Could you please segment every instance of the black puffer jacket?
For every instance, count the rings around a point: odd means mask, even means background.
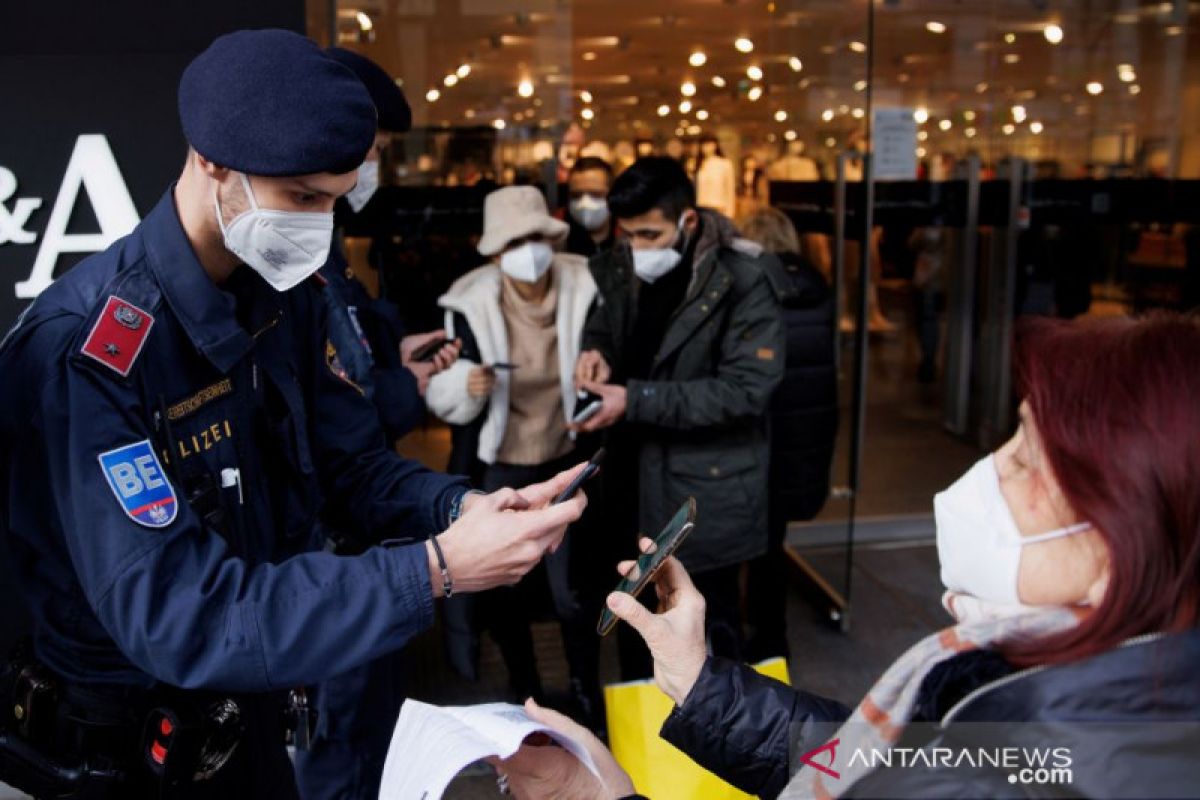
[[[1049,785],[1019,771],[984,764],[949,766],[919,758],[870,772],[851,787],[844,797],[967,798],[1074,796],[1135,798],[1200,797],[1200,628],[1179,633],[1141,637],[1102,654],[1070,664],[1012,672],[997,654],[985,650],[960,654],[939,665],[921,685],[916,716],[898,746],[923,749],[950,748],[956,759],[963,750],[1016,748],[1025,750],[1067,748],[1070,776],[1053,776]],[[731,662],[710,659],[682,706],[672,710],[660,734],[703,766],[745,791],[767,798],[776,798],[799,765],[798,758],[828,742],[850,711],[840,703],[790,688]],[[853,754],[839,751],[833,768],[846,764]]]
[[[770,409],[771,427],[771,505],[782,520],[810,520],[819,512],[828,494],[830,470],[838,424],[836,372],[834,361],[834,317],[831,293],[822,274],[794,253],[777,253],[782,270],[780,282],[786,341],[786,359],[783,379],[773,395]]]

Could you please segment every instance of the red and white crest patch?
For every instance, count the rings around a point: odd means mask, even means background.
[[[82,353],[115,371],[123,377],[127,376],[143,347],[155,318],[147,312],[116,296],[109,296],[104,308],[92,328],[81,349]]]

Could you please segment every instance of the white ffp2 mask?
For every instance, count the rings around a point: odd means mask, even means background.
[[[501,255],[500,266],[502,272],[514,280],[529,283],[536,283],[550,267],[553,261],[553,251],[549,244],[542,242],[527,242],[520,246],[506,251]]]
[[[1019,605],[1018,577],[1023,546],[1078,533],[1093,527],[1085,522],[1031,536],[1022,536],[1001,492],[994,454],[990,454],[976,463],[952,485],[934,497],[937,551],[941,567],[941,579],[947,589],[1002,604]]]
[[[634,271],[638,278],[647,283],[653,283],[673,270],[682,261],[682,253],[675,247],[684,235],[684,215],[681,215],[677,225],[677,233],[674,238],[671,246],[664,248],[632,249]]]
[[[609,221],[610,212],[604,199],[589,194],[585,194],[580,197],[569,202],[569,209],[572,217],[589,232],[598,230]]]
[[[356,184],[345,196],[347,201],[355,213],[361,212],[379,187],[379,160],[372,160],[363,162],[358,169],[358,179]]]
[[[226,248],[253,269],[277,291],[285,291],[297,285],[317,271],[327,260],[331,244],[333,228],[333,212],[294,212],[259,208],[246,174],[238,173],[250,206],[226,225],[222,218],[219,197],[215,182],[213,190],[217,220]]]

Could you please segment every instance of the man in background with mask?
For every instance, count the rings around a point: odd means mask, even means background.
[[[80,263],[39,296],[0,344],[0,484],[11,557],[33,620],[32,647],[5,671],[23,677],[3,706],[5,737],[0,779],[37,796],[116,798],[295,797],[296,785],[284,742],[306,747],[312,732],[312,710],[302,689],[397,649],[432,623],[434,598],[514,583],[554,547],[587,502],[583,496],[551,506],[575,470],[538,485],[486,495],[471,494],[463,480],[429,471],[387,449],[374,407],[346,378],[328,338],[326,309],[312,276],[329,255],[334,200],[351,189],[376,131],[376,111],[361,81],[303,36],[280,30],[255,30],[221,36],[184,71],[179,90],[180,117],[189,148],[181,176],[131,234]],[[353,558],[322,552],[314,522],[319,509],[380,544]]]
[[[564,250],[589,258],[598,252],[609,249],[615,240],[612,221],[607,204],[607,196],[613,180],[613,170],[609,163],[599,158],[585,155],[576,162],[569,173],[567,184],[569,198],[568,209],[568,222],[570,228]]]
[[[374,405],[388,446],[421,424],[425,417],[424,393],[430,378],[453,363],[458,353],[458,344],[447,344],[429,360],[415,361],[412,354],[431,341],[445,339],[445,331],[407,336],[398,308],[387,299],[372,297],[349,264],[344,248],[343,226],[350,221],[382,228],[379,215],[371,216],[371,202],[379,187],[381,160],[393,134],[411,129],[411,110],[401,89],[379,65],[362,55],[334,46],[324,54],[351,70],[366,87],[378,114],[377,128],[372,146],[357,172],[357,184],[334,205],[335,232],[329,258],[318,274],[327,282],[321,291],[328,312],[330,341],[347,379],[359,387]],[[311,746],[295,753],[297,783],[304,798],[364,798],[377,796],[388,743],[405,694],[404,652],[395,650],[310,689],[309,700],[318,713]],[[356,555],[370,545],[336,518],[322,519],[333,551],[340,555]]]
[[[689,495],[699,503],[698,525],[678,553],[707,601],[709,639],[714,652],[739,659],[742,636],[738,603],[739,564],[765,552],[768,450],[765,411],[784,369],[784,338],[778,293],[782,291],[777,261],[754,244],[738,237],[730,220],[711,210],[696,208],[695,189],[677,160],[652,156],[638,160],[614,181],[607,202],[617,223],[621,244],[589,262],[600,296],[585,327],[576,384],[603,397],[603,409],[577,429],[587,432],[612,427],[603,490],[612,529],[632,538],[620,545],[627,553],[635,532],[656,533]],[[623,679],[649,676],[649,657],[635,636],[621,639]]]

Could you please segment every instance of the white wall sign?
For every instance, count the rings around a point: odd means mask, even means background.
[[[917,127],[912,108],[875,108],[873,113],[872,134],[873,144],[874,174],[875,180],[915,180],[917,176]]]

